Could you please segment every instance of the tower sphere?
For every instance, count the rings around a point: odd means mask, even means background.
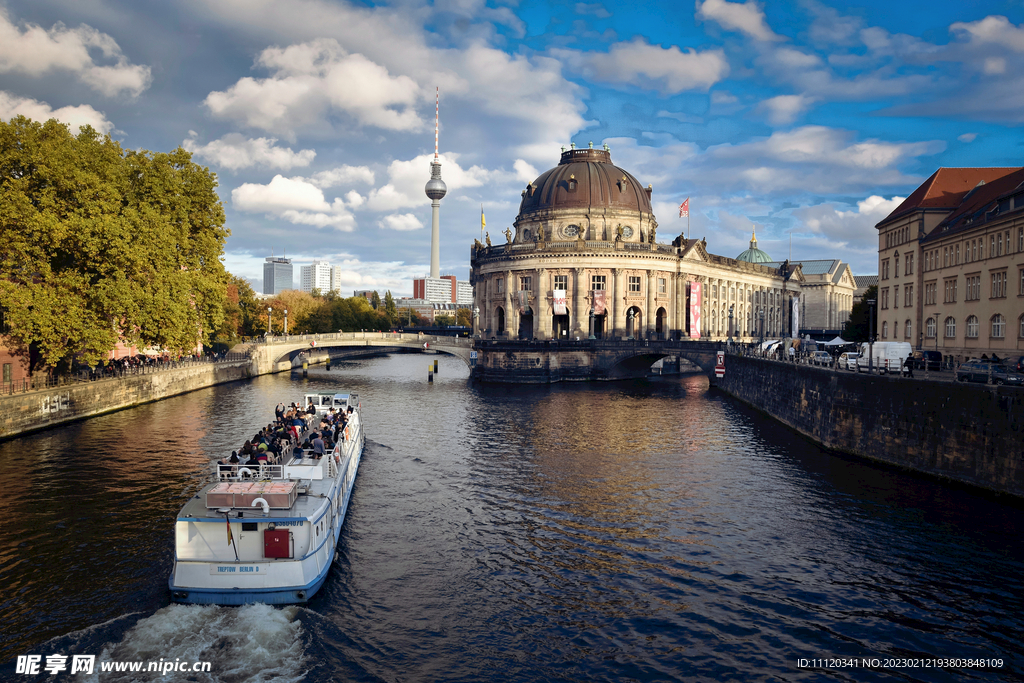
[[[440,200],[447,194],[447,186],[441,178],[441,174],[440,163],[436,162],[431,162],[431,177],[425,186],[425,192],[428,198],[432,200]]]

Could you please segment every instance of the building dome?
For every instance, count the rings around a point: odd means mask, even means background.
[[[536,212],[542,212],[558,209],[572,209],[581,210],[608,208],[652,214],[649,188],[644,188],[632,175],[611,163],[610,153],[607,149],[572,149],[563,151],[558,166],[543,173],[524,190],[520,209],[520,220]]]
[[[765,252],[757,248],[757,243],[756,236],[753,230],[749,249],[744,251],[736,257],[736,261],[743,261],[753,263],[767,263],[772,262],[771,257]]]

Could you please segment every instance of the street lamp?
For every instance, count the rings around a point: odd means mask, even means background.
[[[764,308],[759,309],[760,331],[760,348],[763,353],[764,335]]]
[[[271,324],[272,320],[272,308],[268,306],[267,310],[268,314],[268,335],[269,337],[272,333],[272,328]]]
[[[595,318],[594,313],[593,307],[591,307],[589,315],[589,325],[590,333],[588,338],[591,340],[595,340],[596,338],[594,331]]]
[[[728,343],[731,348],[732,342],[733,317],[734,309],[734,305],[730,305],[729,310],[729,328]]]
[[[287,336],[288,334],[288,310],[284,308],[284,335]]]
[[[869,374],[873,373],[873,345],[875,306],[876,302],[875,298],[866,300],[869,307]]]

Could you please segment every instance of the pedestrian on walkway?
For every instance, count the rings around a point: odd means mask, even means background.
[[[913,357],[913,353],[909,354],[904,363],[907,370],[907,378],[913,378],[913,363],[912,361]]]

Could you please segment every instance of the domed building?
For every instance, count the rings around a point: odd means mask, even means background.
[[[752,234],[749,248],[737,256],[735,260],[751,263],[769,263],[773,261],[767,253],[757,248],[757,242],[755,233],[752,229]]]
[[[678,235],[669,243],[657,242],[658,223],[652,209],[653,188],[612,163],[609,149],[563,149],[559,164],[525,186],[513,228],[505,231],[506,245],[475,242],[471,255],[471,278],[477,315],[476,332],[486,339],[629,339],[734,338],[749,340],[761,334],[761,312],[765,336],[789,335],[803,279],[799,265],[758,262],[771,259],[751,241],[752,260],[732,259],[707,253],[707,242]]]

